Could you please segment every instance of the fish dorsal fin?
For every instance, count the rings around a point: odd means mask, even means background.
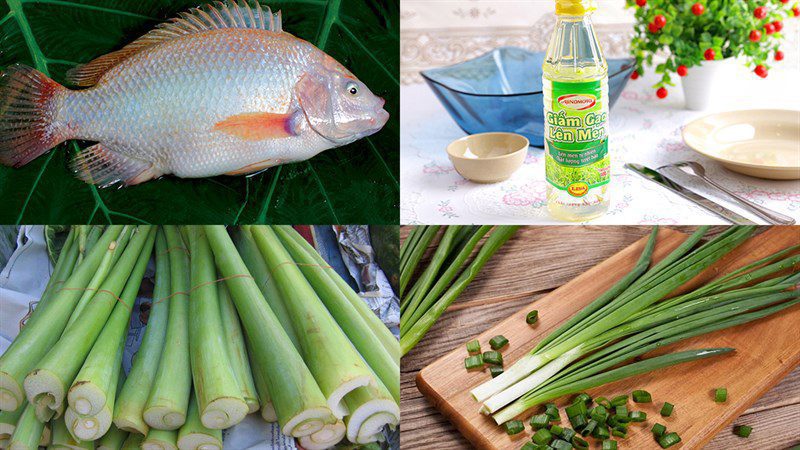
[[[66,80],[74,85],[86,87],[95,85],[108,70],[135,54],[164,42],[184,36],[212,30],[231,28],[252,29],[282,32],[281,12],[273,13],[269,7],[263,7],[255,0],[226,0],[191,9],[187,12],[180,13],[178,17],[158,25],[157,27],[121,49],[99,57],[86,64],[67,71]]]

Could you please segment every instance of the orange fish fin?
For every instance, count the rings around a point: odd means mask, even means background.
[[[259,172],[271,167],[281,164],[281,160],[268,159],[260,161],[254,163],[248,164],[232,171],[226,172],[225,175],[238,175],[249,174]]]
[[[181,13],[178,17],[159,25],[154,29],[117,51],[99,57],[88,63],[69,70],[66,75],[67,81],[75,85],[87,87],[95,85],[107,71],[137,53],[166,41],[211,30],[234,28],[267,30],[278,33],[282,31],[282,20],[280,12],[273,14],[270,8],[262,6],[255,0],[242,1],[238,3],[234,0],[226,1],[191,9],[187,12]]]
[[[295,114],[255,113],[244,113],[231,116],[215,124],[213,128],[214,130],[235,136],[247,141],[254,141],[273,138],[282,138],[296,135],[295,130]]]
[[[119,183],[126,185],[134,185],[158,177],[161,173],[155,170],[152,163],[127,156],[102,144],[98,143],[79,152],[70,162],[70,168],[80,179],[87,183],[107,187]]]

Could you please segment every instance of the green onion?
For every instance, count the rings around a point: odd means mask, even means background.
[[[472,354],[475,353],[479,353],[481,352],[481,348],[480,344],[478,340],[472,340],[467,343],[466,346],[468,353]]]
[[[613,436],[623,438],[623,439],[627,437],[627,432],[628,432],[627,428],[623,425],[616,425],[612,430],[612,434]]]
[[[526,323],[529,324],[534,324],[538,319],[538,310],[531,310],[526,316]]]
[[[738,435],[738,436],[746,438],[749,437],[752,431],[752,427],[744,425],[739,425],[734,427],[734,434]]]
[[[586,418],[583,414],[579,414],[572,417],[568,417],[571,424],[575,430],[581,430],[586,426],[587,422]]]
[[[674,405],[668,402],[665,402],[661,409],[660,414],[664,417],[670,417],[674,409]]]
[[[531,441],[527,441],[520,449],[521,450],[537,450],[539,446]]]
[[[508,435],[514,435],[520,433],[525,429],[524,425],[521,421],[517,420],[512,420],[505,423],[504,426],[505,430]]]
[[[584,415],[587,411],[585,403],[578,401],[580,402],[575,402],[571,405],[565,408],[565,411],[568,417],[571,418],[580,415]]]
[[[473,356],[465,357],[465,369],[470,370],[478,368],[482,368],[484,363],[483,360],[482,355],[477,355]]]
[[[400,297],[403,299],[406,287],[410,281],[420,260],[439,230],[439,226],[425,226],[416,241],[409,242],[406,246],[408,248],[406,260],[406,264],[401,266],[400,291]]]
[[[532,428],[536,430],[547,427],[550,421],[550,419],[547,414],[538,414],[540,415],[535,415],[531,417],[529,423]]]
[[[491,364],[501,366],[503,365],[503,361],[502,354],[497,351],[487,351],[483,353],[483,362],[486,364]]]
[[[536,431],[532,437],[532,441],[537,444],[546,445],[550,443],[553,439],[553,435],[545,427]]]
[[[592,401],[592,399],[589,395],[585,393],[582,393],[575,397],[575,398],[572,403],[582,402],[587,406],[591,405]]]
[[[615,415],[623,418],[628,416],[629,411],[628,410],[626,406],[622,405],[620,406],[616,406],[615,409]]]
[[[631,421],[634,422],[643,422],[646,420],[647,416],[646,412],[640,411],[632,411],[629,416]]]
[[[577,436],[574,436],[571,442],[573,446],[577,449],[584,450],[589,448],[589,445],[587,441]]]
[[[651,431],[658,439],[666,433],[666,428],[663,424],[657,423],[655,424],[654,424],[651,430]]]
[[[489,342],[492,349],[497,350],[498,350],[506,346],[509,342],[504,336],[500,335],[492,337]]]
[[[608,427],[604,426],[606,425],[599,424],[598,425],[592,432],[591,435],[596,438],[602,440],[602,439],[606,439],[610,437],[610,433]]]
[[[551,433],[555,436],[559,436],[560,437],[562,436],[564,432],[564,428],[556,424],[553,424],[549,429]]]
[[[561,436],[562,439],[568,441],[566,442],[571,442],[573,438],[577,435],[576,431],[570,428],[564,428],[564,429]]]
[[[681,442],[681,438],[678,434],[674,432],[670,432],[659,437],[658,441],[659,445],[663,448],[668,448]]]
[[[611,409],[612,407],[611,402],[605,397],[599,397],[594,400],[597,404],[602,406],[607,409]]]
[[[621,395],[613,398],[610,402],[611,406],[616,407],[626,405],[628,401],[628,396],[626,395]]]
[[[560,420],[560,416],[559,411],[555,404],[553,403],[547,403],[545,406],[546,409],[545,414],[547,414],[551,421],[556,421]]]
[[[602,445],[601,450],[617,450],[618,448],[617,441],[607,439],[602,441]]]
[[[580,431],[581,435],[586,436],[591,435],[598,426],[598,422],[592,419],[588,420],[585,426]]]
[[[605,407],[601,405],[598,405],[590,411],[590,417],[596,421],[601,424],[605,424],[608,418],[608,413]]]
[[[504,370],[503,369],[502,367],[496,366],[490,366],[489,369],[490,374],[492,378],[496,377],[502,374]]]
[[[550,443],[550,448],[556,450],[569,450],[573,448],[571,443],[565,441],[560,439],[556,439]]]
[[[632,398],[635,403],[648,403],[652,402],[652,397],[650,393],[646,391],[642,390],[636,390],[632,392]]]
[[[723,403],[726,402],[727,398],[727,389],[725,388],[717,388],[715,391],[715,402],[719,403]]]

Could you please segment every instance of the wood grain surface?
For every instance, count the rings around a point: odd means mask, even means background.
[[[414,383],[414,378],[420,369],[455,348],[461,348],[468,339],[483,332],[515,313],[524,311],[529,304],[616,253],[649,232],[647,227],[526,227],[490,261],[477,279],[431,330],[418,346],[402,359],[402,423],[401,444],[403,448],[469,448],[469,444],[421,395]],[[734,436],[727,425],[704,449],[785,449],[800,442],[793,424],[800,420],[800,368],[796,370],[781,383],[744,411],[745,406],[762,393],[742,388],[740,398],[752,398],[737,409],[736,404],[728,405],[718,413],[699,422],[698,427],[711,421],[723,427],[725,420],[717,418],[731,412],[744,412],[734,423],[754,425],[754,433],[746,440]],[[694,441],[688,440],[683,448],[700,448],[700,442],[708,441],[710,434]],[[640,446],[631,447],[629,438],[624,448],[658,448],[651,439]],[[668,400],[677,404],[698,402],[687,393],[686,399]],[[610,386],[623,392],[632,388],[621,383]],[[654,405],[645,409],[652,418],[657,412]],[[761,250],[757,245],[750,248],[753,252]],[[797,237],[800,242],[800,229],[795,229]],[[736,379],[727,387],[738,386]],[[516,443],[509,448],[518,448],[522,443]],[[509,353],[509,361],[517,358]],[[690,228],[677,228],[689,232]]]

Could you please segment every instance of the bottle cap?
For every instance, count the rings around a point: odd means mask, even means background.
[[[556,0],[556,15],[565,15],[580,16],[595,11],[597,8],[596,0]]]

